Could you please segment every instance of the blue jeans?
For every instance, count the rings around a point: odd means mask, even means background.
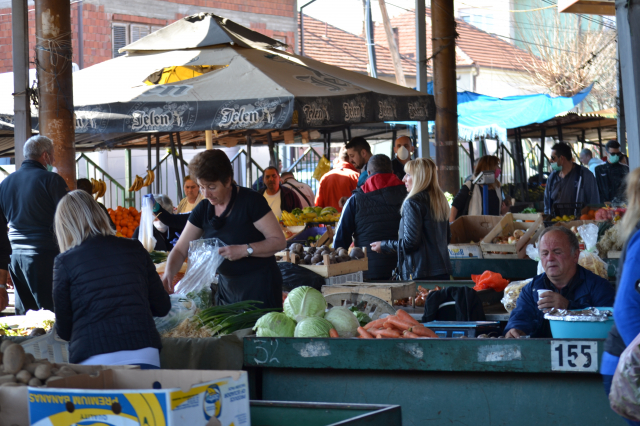
[[[612,381],[614,376],[612,375],[608,375],[602,374],[603,382],[604,389],[607,396],[608,397],[610,393],[612,384]],[[633,426],[640,426],[640,422],[636,421],[628,420],[630,419],[623,418],[627,423],[628,425]]]

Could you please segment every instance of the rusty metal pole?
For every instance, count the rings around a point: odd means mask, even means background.
[[[47,136],[53,141],[54,147],[55,167],[71,189],[76,189],[75,144],[75,128],[72,77],[71,17],[70,4],[69,0],[35,0],[36,32],[36,67],[38,78],[39,116],[39,126],[40,134]]]
[[[460,186],[458,139],[457,104],[456,75],[455,48],[456,27],[454,16],[454,0],[432,0],[431,5],[434,82],[434,91],[436,106],[436,126],[435,131],[436,153],[436,161],[438,168],[438,179],[442,189],[452,194],[456,194]]]

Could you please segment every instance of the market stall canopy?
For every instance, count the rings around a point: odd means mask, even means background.
[[[435,119],[435,107],[433,96],[280,50],[282,43],[212,14],[198,14],[183,19],[123,48],[128,54],[73,73],[76,133],[170,132],[205,130],[287,129],[292,128],[309,129],[346,124],[357,124],[401,120],[423,121]],[[0,96],[0,115],[13,115],[13,99]]]

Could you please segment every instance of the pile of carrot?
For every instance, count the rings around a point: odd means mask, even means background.
[[[373,321],[369,323],[364,327],[358,327],[359,338],[437,338],[438,336],[430,329],[421,324],[402,309],[398,309],[395,315]]]

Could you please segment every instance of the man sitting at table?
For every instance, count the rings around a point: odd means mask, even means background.
[[[583,309],[589,307],[613,307],[615,291],[610,282],[578,265],[579,253],[579,243],[575,234],[568,229],[560,226],[554,226],[545,229],[541,234],[539,240],[539,254],[545,273],[538,275],[522,289],[505,329],[505,337],[512,338],[528,335],[534,338],[552,338],[548,321],[544,319],[544,314],[552,308],[563,309]],[[551,290],[539,297],[538,290]]]

